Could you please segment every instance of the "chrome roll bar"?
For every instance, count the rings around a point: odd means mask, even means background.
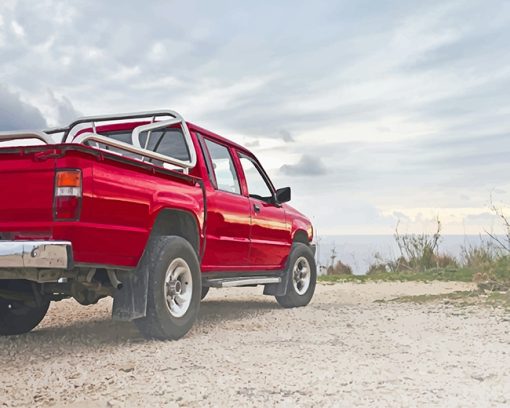
[[[34,131],[6,131],[0,132],[0,142],[5,141],[21,139],[37,139],[42,141],[47,144],[54,144],[55,142],[50,135],[44,132],[40,131]]]
[[[0,141],[20,139],[38,139],[47,144],[55,144],[55,140],[50,136],[59,133],[63,133],[61,143],[84,143],[88,141],[98,143],[115,148],[147,158],[188,169],[196,166],[197,158],[190,132],[184,118],[178,113],[171,110],[158,110],[132,113],[83,117],[76,120],[66,127],[49,129],[44,131],[22,131],[0,132]],[[141,133],[148,132],[148,139],[151,131],[178,124],[180,125],[190,157],[189,161],[185,161],[165,155],[146,149],[147,145],[142,147],[140,141]],[[151,123],[134,128],[132,132],[132,145],[107,137],[96,132],[96,123],[101,122],[112,122],[144,118],[151,118]],[[92,127],[92,132],[85,132],[78,135],[79,131]],[[156,121],[156,118],[169,117],[173,119]]]
[[[176,124],[180,124],[190,157],[190,161],[183,161],[173,158],[174,164],[182,166],[187,162],[186,168],[191,168],[195,166],[197,159],[191,136],[188,128],[184,120],[181,117],[171,120],[155,122],[149,124],[136,127],[132,132],[132,142],[134,146],[145,152],[150,150],[145,149],[147,146],[142,147],[140,141],[140,135],[145,132],[151,133],[151,131],[167,127]],[[178,162],[182,164],[177,164]]]
[[[83,117],[79,118],[70,124],[67,128],[55,129],[51,129],[52,132],[64,132],[62,142],[66,142],[70,138],[72,139],[80,129],[75,129],[79,125],[90,123],[94,130],[96,122],[102,122],[117,121],[133,119],[152,118],[153,123],[157,117],[168,116],[178,119],[182,122],[184,122],[184,120],[180,114],[171,110],[159,110],[157,111],[145,111],[132,113],[118,114],[94,116]]]
[[[86,132],[76,137],[73,141],[73,143],[82,144],[88,141],[91,141],[120,149],[143,157],[161,161],[161,162],[174,165],[188,169],[194,167],[196,164],[196,155],[194,161],[184,161],[161,154],[144,148],[135,146],[98,134],[90,132]]]

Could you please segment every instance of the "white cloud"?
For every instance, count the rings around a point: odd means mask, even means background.
[[[13,20],[11,23],[11,26],[14,33],[17,37],[21,39],[25,37],[25,31],[23,27],[17,21]]]

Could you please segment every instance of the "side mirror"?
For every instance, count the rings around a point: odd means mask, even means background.
[[[289,202],[291,199],[291,188],[289,187],[286,187],[278,189],[277,188],[275,198],[277,203],[282,203]]]

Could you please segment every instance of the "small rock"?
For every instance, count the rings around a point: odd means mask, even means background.
[[[119,366],[118,369],[123,372],[128,373],[134,371],[135,367],[133,364],[126,364]]]

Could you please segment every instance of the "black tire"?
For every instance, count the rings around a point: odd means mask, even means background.
[[[202,300],[206,297],[208,293],[210,288],[205,286],[203,286],[201,292],[201,300]]]
[[[183,238],[176,236],[164,236],[151,238],[138,272],[148,274],[148,291],[146,316],[134,321],[139,330],[145,337],[166,340],[175,340],[184,336],[191,328],[196,319],[199,310],[201,291],[201,275],[198,258],[191,244]],[[191,298],[187,311],[181,316],[177,317],[172,314],[166,300],[165,294],[167,269],[173,261],[180,259],[186,263],[191,273]],[[189,283],[183,282],[183,285]]]
[[[311,300],[315,291],[317,275],[315,259],[312,251],[306,244],[300,243],[294,243],[289,257],[286,276],[288,280],[287,285],[287,293],[283,296],[275,296],[278,303],[285,308],[290,308],[306,306]],[[294,269],[299,261],[299,265],[306,265],[305,259],[309,267],[309,284],[305,290],[305,286],[299,286],[299,282],[294,285]],[[298,292],[303,289],[303,293]]]
[[[0,287],[10,291],[21,293],[24,297],[29,298],[25,301],[15,300],[0,299],[0,335],[17,335],[29,332],[39,324],[45,316],[50,304],[49,300],[41,296],[38,303],[29,281],[14,280],[12,281],[4,281],[0,283]]]

